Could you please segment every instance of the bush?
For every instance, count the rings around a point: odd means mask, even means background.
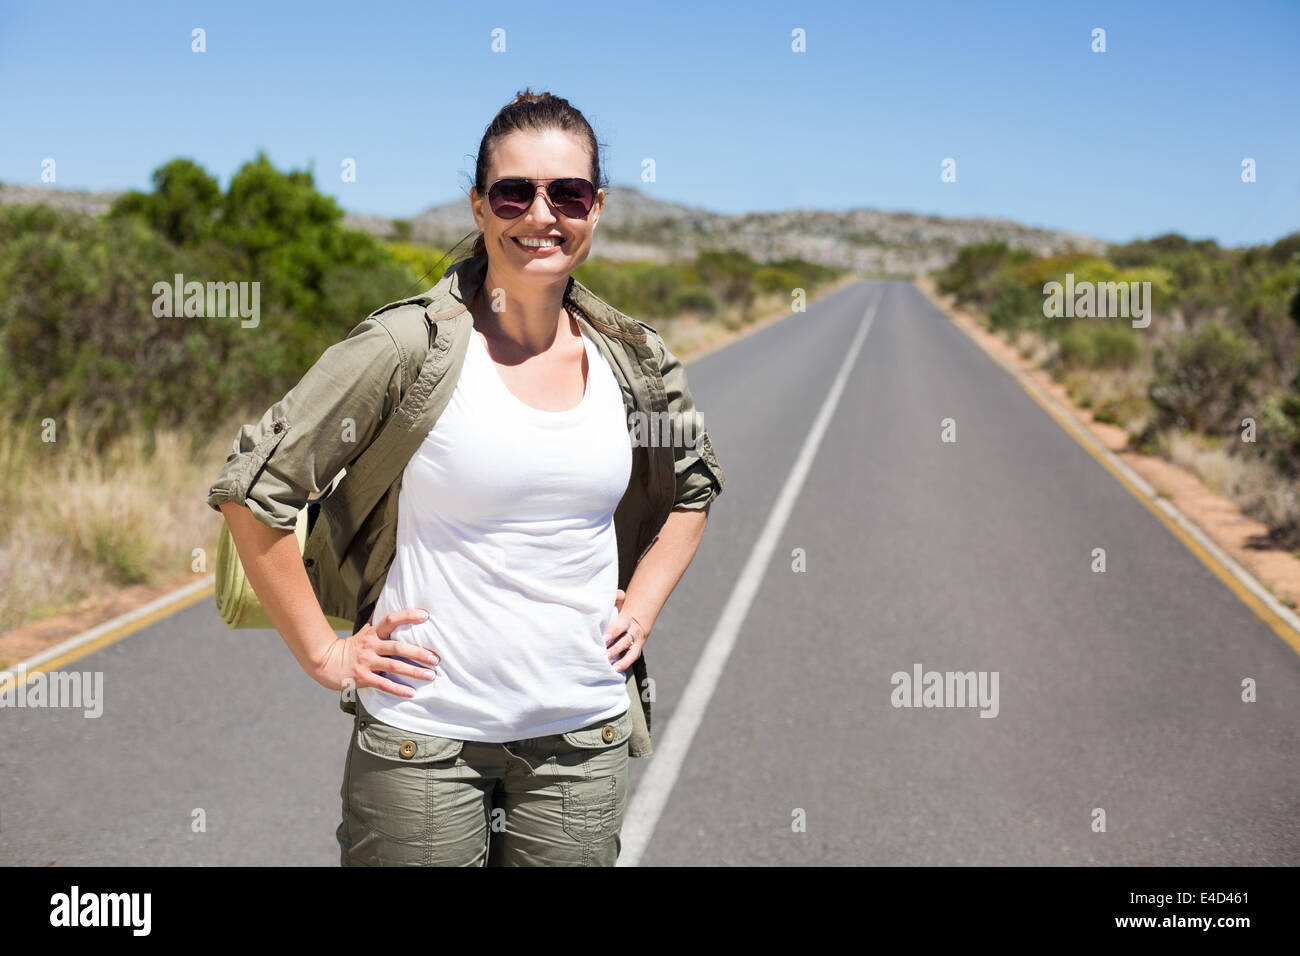
[[[1134,421],[1142,419],[1149,408],[1149,403],[1145,396],[1139,393],[1124,392],[1098,402],[1094,411],[1094,419],[1099,422],[1126,427]]]
[[[756,286],[761,293],[785,292],[788,296],[792,290],[802,285],[802,280],[798,273],[793,270],[772,266],[763,266],[756,271],[753,278]]]
[[[1129,369],[1136,363],[1141,354],[1141,346],[1137,335],[1131,327],[1114,325],[1096,325],[1091,328],[1090,337],[1093,351],[1093,367],[1109,369]]]
[[[1271,464],[1284,474],[1292,476],[1300,475],[1300,391],[1270,398],[1259,418],[1256,435],[1260,457],[1267,457]]]
[[[1239,412],[1254,399],[1253,381],[1263,362],[1249,341],[1217,321],[1210,321],[1177,340],[1172,350],[1157,345],[1153,355],[1155,374],[1147,393],[1157,413],[1154,424],[1159,427],[1170,426],[1204,432],[1220,432],[1236,428],[1240,421]]]
[[[1094,362],[1093,343],[1085,322],[1075,322],[1066,327],[1057,337],[1058,347],[1056,361],[1059,366],[1069,371],[1092,368]]]
[[[953,262],[936,274],[936,286],[942,293],[955,295],[960,301],[972,301],[977,295],[981,284],[990,276],[1010,260],[1011,250],[1006,243],[999,241],[990,241],[961,247]]]
[[[1012,331],[1041,322],[1043,302],[1041,295],[1036,295],[1022,284],[1007,280],[997,286],[988,314],[992,327],[999,331]]]
[[[371,236],[342,229],[337,205],[316,192],[307,173],[280,173],[261,156],[237,174],[226,197],[214,191],[213,180],[187,160],[172,161],[155,172],[156,193],[124,195],[107,216],[95,218],[44,207],[0,206],[0,394],[4,416],[66,419],[75,410],[86,446],[101,450],[133,427],[189,426],[198,434],[229,419],[232,408],[261,406],[280,396],[319,356],[374,308],[413,292],[410,274]],[[177,273],[187,282],[257,282],[259,291],[259,325],[244,328],[238,316],[185,316],[178,302],[173,316],[154,316],[155,283],[171,284]]]
[[[708,315],[715,314],[719,308],[718,302],[708,290],[700,287],[686,287],[675,294],[670,303],[670,309],[675,312],[696,312]]]

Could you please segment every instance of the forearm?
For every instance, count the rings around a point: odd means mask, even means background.
[[[623,610],[634,617],[646,635],[653,629],[656,618],[696,553],[704,532],[707,520],[707,507],[703,509],[671,511],[660,532],[658,538],[641,559],[626,589]]]
[[[304,671],[319,680],[322,666],[337,637],[322,610],[306,573],[294,532],[270,527],[257,519],[247,507],[227,501],[219,507],[227,522],[247,578],[272,623]]]

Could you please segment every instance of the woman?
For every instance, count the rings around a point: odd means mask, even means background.
[[[624,394],[650,406],[656,389],[693,412],[683,373],[667,351],[639,344],[626,368],[612,339],[637,337],[582,313],[573,299],[571,273],[588,255],[604,198],[597,144],[587,120],[563,99],[525,92],[500,112],[483,135],[470,199],[481,233],[461,282],[482,281],[468,302],[473,329],[449,399],[401,475],[393,555],[370,619],[347,640],[329,640],[314,626],[289,609],[305,598],[296,545],[286,542],[293,511],[258,516],[236,505],[255,500],[274,510],[275,492],[250,492],[280,438],[267,429],[247,440],[250,463],[214,488],[209,502],[226,516],[249,578],[269,615],[304,668],[326,687],[357,689],[356,717],[341,790],[343,817],[337,831],[343,865],[613,865],[619,852],[634,716],[648,733],[648,716],[631,711],[629,669],[638,662],[659,611],[699,546],[710,501],[721,491],[722,473],[706,437],[690,467],[677,469],[677,503],[639,558],[624,592],[626,549],[614,515],[629,494],[672,479],[671,458],[651,480],[647,454],[635,454]],[[295,505],[304,497],[307,469],[291,457],[267,481],[286,480]],[[643,376],[644,357],[656,353],[664,364]],[[311,444],[326,445],[325,424],[315,424]]]

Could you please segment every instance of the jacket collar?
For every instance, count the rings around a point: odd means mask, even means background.
[[[433,324],[468,314],[468,304],[484,282],[488,261],[487,254],[481,254],[453,263],[438,282],[420,298],[430,299],[424,315]],[[653,354],[644,329],[637,322],[606,303],[570,275],[565,293],[565,300],[579,308],[594,327],[608,335],[628,343],[644,357]]]

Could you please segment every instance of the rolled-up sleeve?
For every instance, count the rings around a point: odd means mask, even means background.
[[[674,441],[676,491],[674,509],[702,510],[722,492],[725,476],[708,435],[702,413],[695,405],[683,365],[655,330],[643,324],[658,356],[674,435],[682,438]]]
[[[213,510],[230,501],[246,506],[263,523],[276,529],[293,530],[300,510],[359,457],[398,402],[404,386],[400,352],[388,328],[371,317],[356,325],[346,338],[329,347],[286,395],[267,410],[256,425],[242,425],[235,438],[231,450],[206,499]]]

